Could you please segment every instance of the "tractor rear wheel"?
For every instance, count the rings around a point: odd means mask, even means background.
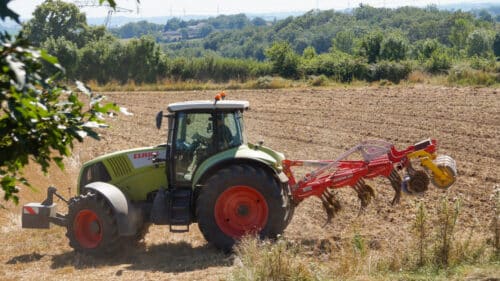
[[[236,240],[247,234],[258,234],[260,238],[273,238],[282,233],[287,225],[290,205],[287,201],[287,196],[272,175],[261,169],[248,165],[233,165],[218,171],[207,180],[205,185],[200,191],[196,204],[196,211],[199,227],[206,240],[218,248],[226,251],[230,251]]]
[[[107,201],[97,194],[90,192],[71,199],[68,208],[68,223],[66,236],[69,238],[69,245],[77,251],[96,256],[104,256],[116,252],[120,244],[120,238],[118,231],[117,223],[113,212]]]

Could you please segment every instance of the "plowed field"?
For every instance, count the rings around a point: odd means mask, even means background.
[[[382,249],[388,251],[405,241],[414,219],[416,202],[426,202],[431,217],[436,213],[436,202],[446,194],[451,198],[462,198],[462,212],[458,221],[461,227],[477,227],[478,231],[485,231],[493,216],[491,198],[492,190],[500,181],[500,89],[486,88],[455,88],[424,86],[370,87],[347,89],[302,89],[227,91],[229,99],[249,100],[251,109],[244,114],[248,138],[252,143],[263,139],[265,145],[283,152],[289,159],[332,159],[350,147],[365,139],[385,139],[402,148],[429,137],[439,139],[439,153],[452,156],[457,162],[459,174],[456,184],[446,192],[433,187],[422,197],[402,196],[400,205],[390,206],[393,192],[387,180],[376,180],[370,184],[377,190],[377,197],[364,212],[359,212],[359,202],[353,190],[345,189],[338,191],[344,208],[332,223],[322,228],[326,217],[318,200],[308,199],[299,206],[291,223],[283,235],[289,240],[313,246],[326,241],[334,242],[350,235],[354,229]],[[168,227],[152,226],[143,247],[112,259],[98,260],[74,253],[68,245],[64,229],[56,227],[46,231],[24,230],[20,228],[20,207],[7,204],[7,210],[0,210],[0,232],[2,249],[0,253],[0,280],[17,279],[105,279],[212,280],[225,279],[233,268],[233,257],[223,254],[207,245],[196,225],[192,225],[190,233],[178,234],[168,233]],[[212,99],[216,92],[137,92],[107,93],[108,99],[129,109],[133,116],[121,115],[109,120],[111,127],[102,131],[102,141],[91,141],[76,145],[73,156],[66,160],[66,169],[63,173],[53,168],[47,177],[35,167],[28,167],[26,175],[38,186],[56,185],[66,194],[74,194],[77,174],[80,164],[102,154],[133,147],[155,145],[166,141],[166,128],[158,131],[154,124],[155,114],[172,102],[200,99]],[[44,192],[35,193],[23,189],[21,203],[43,200]]]

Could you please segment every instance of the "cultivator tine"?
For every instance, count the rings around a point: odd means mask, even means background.
[[[335,198],[335,194],[331,193],[327,188],[323,193],[321,197],[321,199],[322,203],[327,215],[327,219],[324,225],[322,226],[324,227],[331,222],[331,221],[337,212],[340,211],[341,207],[340,202]]]
[[[401,187],[402,181],[401,177],[394,168],[388,178],[390,181],[391,185],[395,192],[395,194],[391,203],[392,205],[399,204],[401,195]]]
[[[322,200],[322,203],[327,215],[327,219],[325,223],[322,227],[324,227],[331,222],[334,216],[334,212],[335,212],[334,208],[331,207],[328,203],[328,202]]]
[[[354,189],[357,193],[360,200],[361,207],[361,211],[365,209],[369,204],[370,203],[372,198],[375,197],[375,192],[373,188],[371,186],[367,185],[363,179],[360,179],[353,187]]]

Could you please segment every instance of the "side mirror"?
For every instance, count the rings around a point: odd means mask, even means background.
[[[162,124],[163,115],[163,111],[161,111],[157,113],[156,118],[156,125],[157,129],[160,129]]]

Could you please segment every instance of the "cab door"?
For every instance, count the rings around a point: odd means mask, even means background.
[[[191,179],[198,165],[214,153],[214,133],[213,126],[214,114],[209,112],[178,112],[176,115],[176,123],[173,140],[173,175],[174,185],[178,187],[187,186],[191,186]]]

